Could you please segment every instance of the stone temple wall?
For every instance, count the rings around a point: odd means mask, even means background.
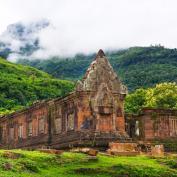
[[[125,115],[124,110],[124,100],[127,93],[127,88],[123,85],[107,59],[103,51],[100,50],[86,72],[86,73],[82,80],[77,82],[76,88],[73,92],[62,98],[57,98],[52,100],[39,102],[34,104],[30,107],[12,114],[4,116],[0,118],[0,148],[25,148],[32,149],[46,147],[59,149],[80,146],[87,146],[107,147],[110,142],[128,142],[131,138],[134,140],[153,141],[170,142],[176,142],[175,147],[177,143],[177,110],[151,109],[143,109],[141,114],[137,115]],[[165,146],[165,148],[171,149],[171,145]]]
[[[124,100],[127,93],[127,89],[121,82],[117,76],[102,50],[100,50],[91,64],[82,80],[77,83],[75,91],[63,98],[57,98],[52,100],[39,102],[24,110],[5,116],[0,119],[0,145],[4,148],[39,148],[39,147],[63,148],[75,146],[107,146],[110,141],[124,141],[128,139],[127,133],[125,131],[124,108]]]
[[[126,115],[126,123],[127,131],[131,138],[135,139],[146,140],[167,140],[171,138],[173,139],[177,139],[177,110],[164,109],[160,109],[144,108],[141,113],[142,114],[136,115]]]

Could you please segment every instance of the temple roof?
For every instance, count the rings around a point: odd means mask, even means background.
[[[96,58],[99,57],[101,58],[105,56],[105,54],[102,49],[100,49],[97,54],[96,57]]]
[[[97,91],[101,85],[106,85],[107,88],[112,92],[124,94],[128,93],[126,88],[121,82],[117,75],[114,71],[105,54],[102,49],[100,49],[97,54],[95,59],[90,65],[85,74],[85,75],[81,81],[78,81],[76,88],[77,91]]]

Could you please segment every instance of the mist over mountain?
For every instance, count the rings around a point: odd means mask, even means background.
[[[146,88],[154,86],[159,83],[168,82],[177,82],[177,49],[169,49],[162,46],[151,46],[149,47],[134,47],[127,49],[115,51],[106,52],[107,57],[120,78],[127,87],[129,91],[133,91],[139,88]],[[77,80],[82,78],[88,67],[96,55],[94,54],[87,55],[79,54],[72,57],[64,57],[66,58],[56,57],[50,58],[46,60],[19,60],[18,62],[23,64],[32,66],[49,73],[55,77],[63,79],[73,80]]]
[[[58,28],[56,29],[49,20],[43,19],[34,22],[24,23],[20,22],[8,26],[6,31],[1,34],[0,39],[0,56],[14,62],[32,66],[44,71],[60,79],[77,80],[81,78],[84,74],[89,65],[94,58],[98,48],[94,46],[95,47],[94,52],[88,52],[93,50],[88,46],[88,50],[83,50],[78,46],[76,44],[77,49],[72,46],[68,48],[71,44],[60,35],[56,37],[58,33]],[[125,49],[121,49],[118,47],[114,49],[106,48],[105,52],[113,67],[122,80],[128,87],[129,91],[132,91],[138,88],[144,87],[145,88],[150,87],[162,82],[177,82],[177,50],[166,48],[160,45],[144,47],[133,47]],[[83,51],[83,54],[76,53],[76,51]]]
[[[48,20],[44,19],[41,20],[27,23],[20,22],[13,24],[9,25],[6,30],[0,36],[0,56],[6,58],[7,58],[12,61],[14,61],[18,58],[26,58],[30,56],[36,51],[40,49],[40,43],[39,34],[40,32],[48,27],[49,27],[50,23]]]
[[[42,19],[37,21],[25,22],[20,22],[9,25],[5,31],[0,35],[0,56],[9,60],[10,61],[15,62],[20,59],[36,60],[37,59],[43,60],[55,57],[64,58],[71,58],[79,53],[83,53],[85,55],[89,55],[95,52],[102,46],[105,51],[117,50],[118,47],[115,48],[105,47],[110,45],[102,41],[107,39],[103,38],[100,42],[96,39],[98,38],[92,39],[93,45],[89,42],[86,48],[85,46],[87,42],[87,36],[81,40],[82,39],[78,38],[80,34],[73,34],[74,31],[69,32],[69,31],[61,26],[53,25],[53,23],[46,19]]]

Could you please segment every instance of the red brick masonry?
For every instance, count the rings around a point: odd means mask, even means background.
[[[0,142],[2,148],[45,148],[49,147],[58,149],[67,147],[78,146],[106,146],[110,141],[119,140],[124,140],[128,138],[125,128],[124,111],[123,103],[127,92],[126,87],[121,82],[117,76],[102,50],[100,50],[88,69],[83,79],[77,83],[75,91],[63,98],[57,98],[52,100],[39,102],[24,110],[0,118]]]

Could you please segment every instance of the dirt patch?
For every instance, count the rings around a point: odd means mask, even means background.
[[[3,157],[11,159],[17,159],[22,157],[25,155],[18,153],[9,151],[5,151],[2,155]]]
[[[12,165],[12,164],[8,162],[2,165],[2,166],[4,170],[11,170],[13,166]]]

